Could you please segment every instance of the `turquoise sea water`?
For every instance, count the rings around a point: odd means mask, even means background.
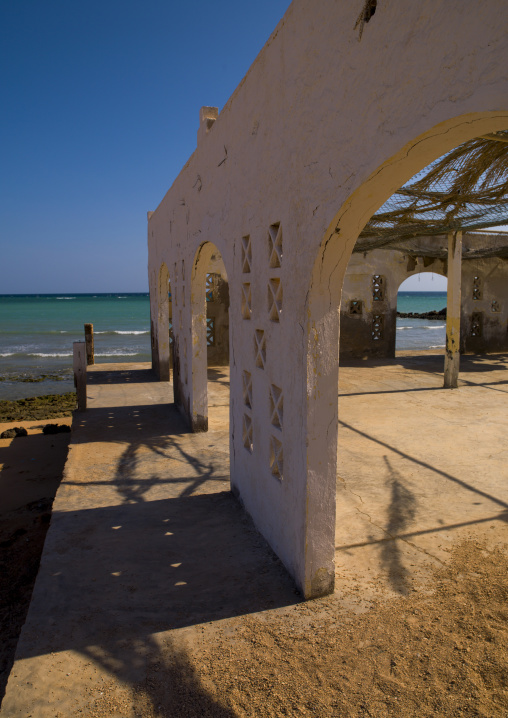
[[[396,350],[422,350],[433,349],[437,352],[443,352],[445,345],[446,321],[418,319],[397,318]],[[397,310],[404,313],[413,312],[421,313],[435,310],[438,311],[446,307],[447,299],[447,292],[399,292],[398,297]]]
[[[150,361],[150,319],[148,294],[124,294],[0,295],[0,398],[19,398],[50,393],[61,393],[72,390],[72,342],[84,339],[83,323],[94,323],[95,354],[97,362]],[[444,322],[397,319],[397,349],[423,349],[444,347]],[[404,292],[399,294],[398,309],[404,312],[422,312],[446,307],[446,292]]]
[[[92,323],[94,327],[95,356],[97,362],[150,361],[150,319],[148,294],[124,294],[0,295],[0,384],[0,398],[16,398],[53,393],[62,393],[73,389],[72,370],[72,342],[84,339],[84,323]],[[45,381],[28,381],[43,377]]]

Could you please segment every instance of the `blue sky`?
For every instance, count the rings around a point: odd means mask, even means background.
[[[19,293],[147,291],[146,211],[155,208],[194,149],[201,105],[224,106],[289,5],[289,0],[258,0],[255,4],[222,0],[214,2],[175,3],[171,0],[90,0],[87,4],[60,0],[6,0],[0,6],[0,293]],[[427,274],[414,280],[414,290],[441,289],[440,282]]]
[[[146,211],[156,207],[195,147],[201,105],[223,107],[290,4],[288,0],[257,0],[256,4],[223,0],[212,2],[176,3],[171,0],[105,0],[82,3],[57,0],[7,0],[0,4],[0,293],[115,291],[147,291]]]

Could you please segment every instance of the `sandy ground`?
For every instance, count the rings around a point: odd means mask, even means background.
[[[67,417],[52,418],[47,420],[0,422],[0,434],[14,425],[26,428],[29,436],[13,439],[0,439],[0,569],[1,573],[0,592],[0,696],[3,696],[20,631],[24,623],[37,573],[46,534],[50,522],[52,503],[61,479],[66,458],[70,434],[42,435],[42,428],[46,423],[70,424],[72,419]]]
[[[227,372],[215,370],[210,388],[210,432],[202,435],[187,434],[170,398],[142,369],[98,375],[89,387],[90,411],[74,417],[73,440],[62,486],[59,490],[39,576],[0,716],[110,716],[121,717],[268,716],[504,716],[508,715],[507,617],[508,613],[506,397],[508,378],[506,357],[466,360],[459,390],[442,392],[439,360],[431,357],[400,357],[387,366],[362,361],[341,369],[337,530],[337,590],[333,596],[304,603],[281,565],[228,492]]]

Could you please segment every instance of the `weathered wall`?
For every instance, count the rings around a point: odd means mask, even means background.
[[[482,354],[508,351],[508,259],[490,258],[464,263],[462,278],[461,346],[461,352]]]
[[[231,404],[230,415],[231,483],[259,528],[291,572],[307,598],[333,591],[337,433],[338,319],[342,281],[357,236],[373,212],[403,183],[436,157],[474,136],[508,127],[507,32],[508,7],[494,0],[478,3],[471,0],[421,0],[417,3],[382,0],[360,39],[355,25],[365,0],[295,0],[214,124],[204,121],[197,148],[148,222],[149,277],[166,263],[174,296],[175,399],[195,429],[206,428],[205,314],[200,303],[205,273],[196,271],[207,241],[217,245],[226,267],[230,293]]]
[[[422,272],[433,272],[447,277],[447,258],[428,257],[429,252],[445,252],[447,237],[428,237],[412,243],[411,251],[390,249],[378,249],[362,253],[353,253],[349,262],[343,285],[340,320],[340,356],[345,357],[394,357],[396,349],[396,329],[397,295],[400,285],[409,277]],[[508,276],[508,260],[499,258],[467,259],[469,249],[502,245],[507,238],[487,233],[464,234],[463,244],[465,258],[462,263],[461,351],[471,353],[493,353],[508,350],[508,303],[507,298]]]

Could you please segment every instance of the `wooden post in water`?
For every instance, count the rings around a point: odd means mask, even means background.
[[[94,365],[94,347],[93,328],[93,324],[84,324],[85,339],[86,345],[86,351],[87,365]]]
[[[457,388],[460,362],[460,327],[461,305],[461,281],[462,259],[462,231],[448,233],[448,267],[446,339],[444,374],[444,388]]]
[[[84,341],[73,342],[73,360],[74,382],[76,388],[78,411],[85,411],[87,403],[86,387],[87,381],[86,346]]]

